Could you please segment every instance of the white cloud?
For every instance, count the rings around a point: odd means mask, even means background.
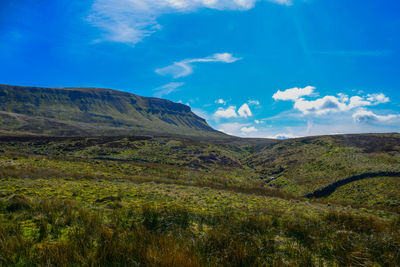
[[[163,27],[157,23],[157,18],[165,14],[178,13],[185,13],[194,12],[200,9],[205,8],[220,10],[248,10],[253,8],[256,2],[262,0],[94,0],[87,20],[94,26],[104,30],[104,35],[102,40],[135,44]],[[292,0],[268,0],[271,2],[284,5],[290,5]]]
[[[216,53],[210,57],[202,59],[196,59],[191,61],[194,62],[217,62],[232,63],[240,59],[241,58],[236,58],[231,55],[233,54],[227,53]]]
[[[366,95],[368,96],[367,100],[372,102],[376,102],[377,104],[382,103],[386,103],[390,101],[391,100],[382,93],[378,93],[380,94],[370,94]]]
[[[170,83],[165,85],[161,87],[154,89],[156,91],[154,94],[154,96],[158,97],[162,97],[165,95],[167,95],[173,92],[179,87],[183,86],[184,84],[184,82],[172,82]]]
[[[342,110],[344,110],[349,109],[347,110],[353,109],[359,107],[367,106],[371,105],[378,104],[377,102],[373,101],[369,101],[364,98],[366,97],[355,96],[351,96],[353,97],[350,97],[348,105]],[[346,102],[348,102],[347,100]]]
[[[160,75],[169,75],[176,79],[177,78],[187,76],[193,73],[193,63],[216,62],[227,63],[231,63],[235,62],[240,59],[233,56],[229,53],[217,53],[208,57],[202,58],[190,59],[186,59],[181,61],[175,62],[171,65],[161,68],[156,69],[155,72]]]
[[[248,133],[257,132],[258,130],[253,126],[249,127],[242,127],[240,130],[244,133]]]
[[[400,118],[400,115],[389,114],[387,115],[378,115],[372,112],[365,109],[360,109],[356,111],[352,116],[355,122],[360,123],[380,122],[385,122]]]
[[[304,114],[315,113],[318,115],[320,115],[335,111],[344,110],[348,107],[345,103],[340,102],[338,98],[333,96],[326,96],[317,100],[309,101],[302,98],[296,100],[294,106],[294,108],[299,110],[300,111]]]
[[[358,96],[353,96],[349,98],[346,96],[343,97],[343,95],[338,97],[332,96],[326,96],[315,100],[309,101],[302,98],[295,100],[294,108],[299,110],[304,114],[314,113],[318,115],[323,115],[332,112],[343,112],[352,110],[361,107],[376,105],[382,103],[382,100],[389,101],[387,97],[383,94],[378,94],[380,95],[379,99],[371,97],[367,98]]]
[[[229,107],[225,109],[221,107],[214,113],[214,117],[219,118],[236,118],[238,116],[236,112],[236,106],[229,106]]]
[[[242,129],[244,127],[248,126],[248,124],[236,123],[225,123],[217,125],[217,129],[222,132],[232,135],[240,135],[243,133],[239,130]]]
[[[278,90],[273,96],[272,96],[274,100],[292,100],[294,101],[304,96],[308,96],[313,94],[313,93],[316,88],[311,86],[308,86],[304,88],[300,88],[294,87],[296,88],[287,89],[283,91]]]
[[[336,96],[326,96],[312,100],[306,100],[304,96],[313,96],[314,94],[315,87],[308,86],[304,88],[293,88],[282,91],[278,90],[272,97],[276,100],[289,100],[294,102],[294,108],[305,114],[309,114],[324,115],[333,112],[346,112],[357,108],[376,105],[390,101],[390,99],[382,93],[376,94],[369,94],[366,96],[354,96],[350,97],[346,94],[340,93]]]
[[[219,99],[214,102],[218,104],[226,105],[227,102],[226,101],[222,99]]]
[[[254,124],[254,121],[248,122],[215,124],[212,121],[211,124],[216,128],[233,135],[247,137],[272,138],[276,139],[295,138],[305,136],[325,135],[336,134],[365,133],[400,132],[400,113],[390,113],[390,114],[373,111],[374,114],[362,112],[357,112],[357,115],[352,116],[354,112],[338,113],[328,117],[312,117],[297,116],[295,125],[293,125],[293,118],[288,118],[284,116],[277,120],[273,120],[268,119],[268,124]],[[245,127],[249,128],[254,125],[257,131],[247,133],[240,130]],[[375,115],[380,116],[376,118]],[[359,117],[359,123],[357,120]]]
[[[338,95],[341,102],[348,102],[349,100],[349,98],[347,94],[341,93],[336,94]]]
[[[248,104],[244,103],[246,104],[244,104],[239,108],[238,113],[240,117],[245,117],[243,118],[251,117],[253,115],[248,105]]]
[[[236,113],[236,106],[231,105],[225,109],[221,107],[220,106],[214,114],[214,117],[218,119],[219,118],[235,118],[239,117],[246,118],[253,116],[253,115],[248,104],[246,103],[244,103],[238,110]]]

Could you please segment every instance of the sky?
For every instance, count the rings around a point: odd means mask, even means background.
[[[144,96],[158,97],[189,105],[196,114],[204,118],[214,128],[230,134],[247,137],[286,138],[302,136],[345,133],[400,132],[400,2],[390,0],[155,0],[1,0],[0,5],[0,84],[53,87],[96,87],[116,89]]]

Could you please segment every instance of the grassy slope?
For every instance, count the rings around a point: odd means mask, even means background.
[[[365,135],[316,137],[282,141],[234,139],[229,140],[196,138],[135,136],[125,137],[0,137],[0,265],[18,265],[22,266],[43,265],[69,266],[73,265],[116,266],[134,265],[157,266],[298,266],[395,266],[400,264],[400,219],[398,210],[387,208],[398,204],[397,194],[400,178],[373,178],[349,184],[340,188],[326,200],[309,200],[284,193],[291,192],[298,195],[320,185],[324,185],[350,174],[398,168],[398,135]],[[269,175],[274,175],[277,179],[266,184]],[[356,204],[352,207],[344,202]],[[342,167],[334,167],[340,162]]]
[[[342,201],[371,206],[387,206],[400,207],[400,195],[399,191],[400,187],[400,177],[378,177],[371,179],[367,179],[360,181],[354,182],[341,187],[336,190],[327,198],[329,199]]]
[[[162,133],[203,136],[223,137],[224,135],[214,130],[201,118],[191,112],[190,107],[163,99],[144,97],[124,92],[107,89],[89,88],[47,88],[27,87],[0,85],[0,127],[3,131],[39,134],[72,136],[85,135],[118,135],[138,133]]]
[[[132,161],[153,163],[179,167],[185,167],[195,171],[201,171],[209,174],[224,173],[222,180],[227,178],[251,181],[263,188],[278,188],[292,194],[300,196],[325,186],[333,182],[350,176],[367,172],[390,171],[400,171],[400,159],[399,149],[400,134],[382,134],[378,135],[326,136],[279,141],[261,140],[233,139],[228,142],[221,140],[192,139],[173,137],[102,137],[80,138],[0,138],[0,148],[4,151],[22,152],[97,159],[110,159],[120,161]],[[269,181],[270,177],[275,177],[274,181]]]
[[[262,174],[268,177],[272,176],[278,179],[269,183],[297,195],[302,195],[313,191],[341,179],[354,175],[361,174],[366,172],[389,171],[400,171],[400,134],[371,134],[369,135],[355,135],[311,137],[287,140],[272,144],[253,154],[248,157],[246,164],[253,167]]]
[[[254,266],[277,265],[283,266],[344,265],[393,265],[400,262],[398,253],[400,241],[400,219],[398,214],[376,209],[358,209],[337,205],[329,205],[307,200],[276,197],[273,191],[255,192],[244,177],[248,176],[217,168],[218,172],[153,163],[122,162],[54,156],[31,155],[2,152],[0,158],[0,265],[7,265],[109,265],[184,266]],[[232,175],[240,178],[218,187]],[[195,181],[208,180],[208,184],[200,184]],[[241,191],[235,189],[234,184],[240,184]]]

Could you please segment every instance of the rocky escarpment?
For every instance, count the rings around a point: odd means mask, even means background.
[[[49,88],[0,85],[0,131],[7,132],[20,132],[55,135],[109,135],[128,134],[132,132],[209,136],[223,136],[223,134],[216,131],[209,126],[205,120],[194,114],[188,106],[159,98],[143,97],[133,94],[109,89],[89,88]]]

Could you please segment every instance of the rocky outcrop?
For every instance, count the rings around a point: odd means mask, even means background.
[[[7,85],[0,85],[0,130],[5,131],[51,135],[61,135],[65,136],[78,135],[129,135],[130,130],[136,134],[141,133],[175,134],[197,136],[223,136],[225,135],[210,127],[205,120],[192,112],[189,106],[163,99],[139,96],[131,93],[99,88],[53,88],[27,87]]]

